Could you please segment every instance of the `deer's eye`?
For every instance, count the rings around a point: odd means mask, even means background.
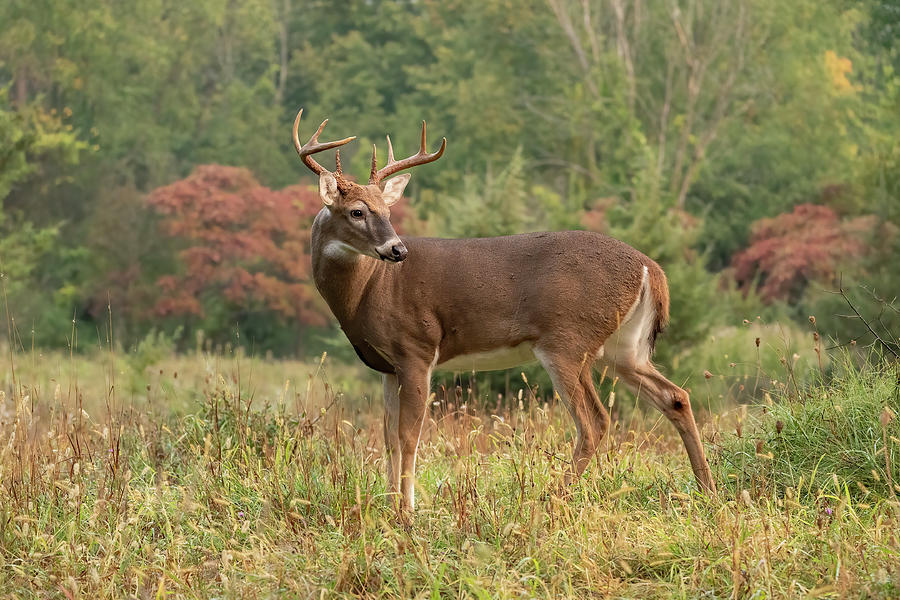
[[[350,211],[350,214],[352,218],[357,219],[361,219],[365,216],[364,215],[363,211],[359,209],[355,209]]]

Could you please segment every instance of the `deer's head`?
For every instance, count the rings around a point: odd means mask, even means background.
[[[445,137],[438,151],[431,153],[426,152],[426,126],[423,120],[420,149],[418,153],[402,160],[395,160],[391,140],[387,136],[388,150],[388,163],[381,169],[377,169],[375,145],[373,145],[370,177],[367,185],[361,185],[347,178],[342,174],[339,149],[336,153],[336,167],[334,172],[329,171],[312,158],[313,154],[341,146],[353,140],[356,136],[330,142],[319,142],[318,138],[327,123],[327,118],[303,146],[299,139],[299,125],[302,114],[301,108],[293,124],[293,141],[300,158],[307,167],[319,176],[319,194],[329,213],[329,227],[334,243],[339,244],[343,251],[353,252],[392,262],[400,262],[406,258],[408,251],[390,223],[390,207],[399,200],[410,178],[408,173],[386,180],[390,176],[402,170],[437,160],[443,153],[446,147]]]

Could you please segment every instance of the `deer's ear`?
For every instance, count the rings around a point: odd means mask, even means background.
[[[401,197],[406,186],[411,178],[409,172],[390,179],[386,182],[382,194],[382,198],[386,205],[390,206],[396,203]]]
[[[319,182],[319,194],[323,202],[327,206],[332,206],[337,199],[339,195],[336,178],[329,172],[325,171],[320,175]]]

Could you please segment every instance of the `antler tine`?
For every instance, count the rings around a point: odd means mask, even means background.
[[[381,180],[378,178],[377,161],[377,146],[373,143],[373,149],[370,173],[369,184],[377,184]],[[389,135],[387,135],[388,153],[388,164],[395,162],[391,139]]]
[[[371,165],[370,171],[369,184],[374,184],[378,182],[377,177],[377,147],[373,142]]]
[[[386,135],[387,142],[388,148],[388,162],[389,164],[395,161],[394,156],[392,145],[392,143],[389,135]]]
[[[381,169],[376,171],[375,155],[375,151],[373,146],[373,155],[372,168],[370,178],[370,184],[376,184],[381,182],[384,178],[394,174],[402,170],[434,161],[441,157],[446,147],[447,139],[442,137],[442,143],[439,149],[435,153],[427,153],[426,128],[426,124],[423,120],[421,135],[420,148],[418,153],[400,161],[394,159],[392,144],[389,136],[387,136],[388,148],[388,163]]]
[[[309,139],[306,144],[301,145],[299,138],[299,125],[303,111],[301,107],[296,117],[293,125],[292,134],[294,146],[304,164],[311,170],[318,175],[328,170],[313,159],[311,155],[320,152],[344,145],[355,139],[355,135],[338,141],[319,143],[318,138],[326,126],[328,119],[326,119],[322,122],[317,130]],[[339,156],[337,172],[340,173]]]

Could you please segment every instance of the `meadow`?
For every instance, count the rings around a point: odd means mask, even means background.
[[[0,417],[0,597],[95,598],[447,597],[664,598],[896,597],[900,592],[900,485],[900,404],[897,367],[847,353],[839,354],[823,375],[806,374],[797,386],[768,382],[760,400],[749,405],[727,400],[704,405],[700,389],[694,393],[698,419],[720,490],[714,499],[699,494],[678,436],[659,414],[604,386],[616,420],[603,448],[584,476],[567,489],[562,483],[575,431],[566,412],[541,387],[515,381],[509,397],[474,397],[436,385],[422,442],[416,515],[408,521],[398,519],[385,492],[381,448],[381,398],[379,378],[357,366],[343,366],[326,357],[312,363],[246,357],[240,352],[174,354],[149,342],[133,353],[98,350],[85,353],[6,352]]]
[[[900,345],[900,0],[674,0],[663,2],[608,0],[243,0],[42,2],[0,1],[0,552],[0,598],[595,598],[900,598]],[[426,120],[431,150],[448,141],[440,162],[417,168],[390,221],[400,236],[475,238],[540,231],[586,230],[617,237],[659,263],[669,282],[672,319],[653,356],[663,373],[690,394],[720,493],[710,498],[698,491],[682,443],[668,422],[604,373],[594,374],[614,425],[584,476],[564,486],[575,430],[540,367],[435,380],[419,457],[417,511],[411,520],[399,520],[385,491],[381,381],[360,364],[313,281],[311,227],[323,204],[318,183],[291,148],[291,123],[302,106],[304,140],[327,118],[323,139],[357,138],[341,148],[342,174],[362,183],[389,155],[413,153]],[[456,257],[459,273],[438,285],[482,293]]]

